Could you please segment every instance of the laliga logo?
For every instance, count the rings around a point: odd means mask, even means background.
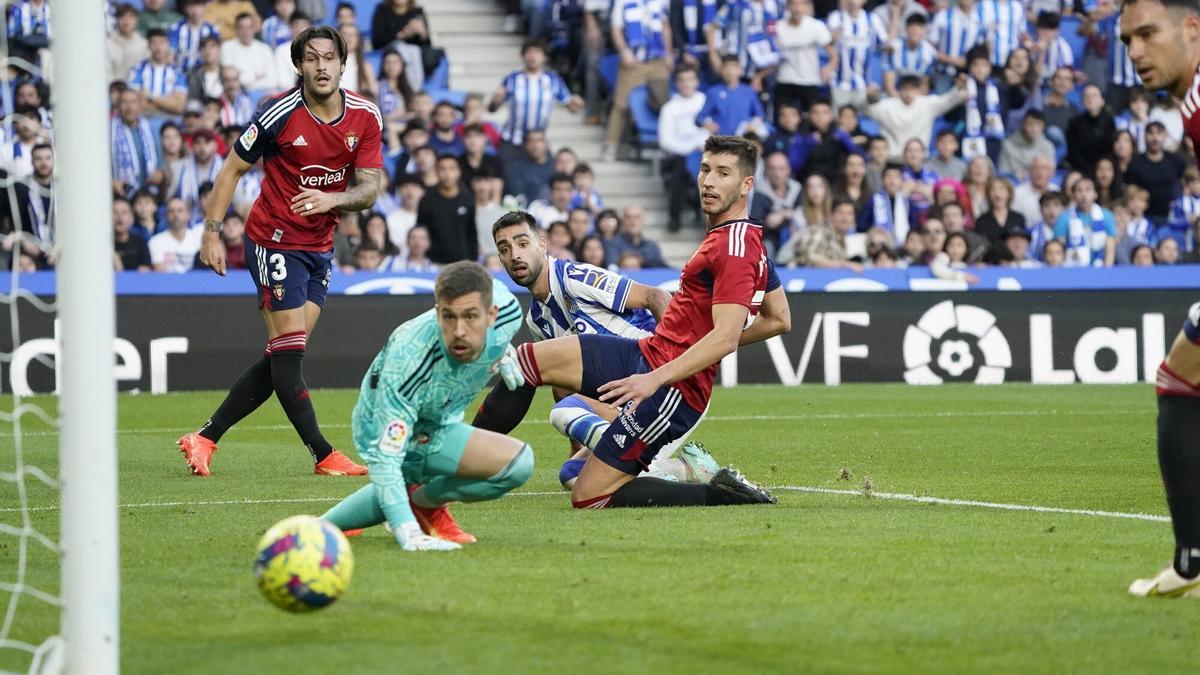
[[[302,173],[300,179],[301,187],[307,188],[324,187],[341,183],[345,179],[347,171],[346,166],[336,169],[329,168],[322,165],[308,165],[301,168]],[[306,174],[311,170],[324,172],[316,175],[310,175]]]
[[[910,384],[940,384],[946,381],[972,381],[979,384],[998,384],[1004,382],[1005,370],[1012,365],[1011,351],[1006,339],[996,325],[996,319],[990,312],[970,305],[954,305],[952,301],[944,301],[932,307],[923,314],[916,324],[907,327],[903,344],[906,382]]]

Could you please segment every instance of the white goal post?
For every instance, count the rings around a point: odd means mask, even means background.
[[[105,3],[98,0],[54,0],[52,16],[53,97],[57,181],[57,240],[62,244],[57,276],[61,345],[58,367],[61,378],[60,412],[61,562],[62,591],[61,652],[54,657],[65,673],[112,674],[119,672],[119,592],[116,457],[116,401],[113,346],[115,319],[109,128],[105,37]]]

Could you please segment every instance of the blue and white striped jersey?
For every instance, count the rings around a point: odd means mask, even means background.
[[[1119,15],[1115,14],[1101,21],[1098,30],[1110,33],[1109,69],[1111,83],[1125,87],[1140,86],[1142,83],[1129,57],[1125,44],[1119,38]]]
[[[920,77],[924,77],[931,74],[936,63],[937,51],[933,45],[926,41],[922,41],[915,47],[910,47],[906,40],[898,39],[892,42],[892,51],[887,60],[888,68],[898,77],[911,75]]]
[[[522,145],[526,132],[536,129],[546,129],[549,125],[550,118],[555,102],[566,103],[571,99],[570,91],[561,77],[555,73],[544,71],[535,75],[522,70],[512,72],[505,78],[502,85],[509,104],[509,116],[501,130],[501,135],[504,140],[516,145]]]
[[[830,33],[841,33],[834,39],[839,51],[839,62],[833,85],[839,88],[858,91],[867,89],[866,75],[869,61],[876,49],[887,41],[887,29],[876,16],[860,10],[856,17],[837,9],[829,15],[827,22]]]
[[[967,14],[956,5],[937,12],[932,21],[928,37],[941,53],[957,58],[965,58],[967,52],[978,43],[980,35],[978,14],[974,12]],[[954,67],[944,63],[940,70],[951,73],[956,72]]]
[[[262,23],[261,30],[262,41],[272,48],[285,44],[290,43],[292,38],[291,31],[287,21],[283,20],[278,14],[265,18]]]
[[[220,39],[219,31],[213,23],[205,22],[197,27],[188,23],[186,19],[181,19],[170,30],[168,35],[171,48],[175,51],[177,64],[185,73],[200,62],[200,46],[203,39],[210,36]]]
[[[547,257],[546,266],[549,277],[549,295],[544,303],[534,298],[526,317],[531,332],[536,340],[581,334],[611,335],[635,339],[649,336],[657,325],[654,317],[646,308],[631,310],[625,307],[632,281],[624,276],[587,264]]]
[[[136,65],[131,69],[127,77],[127,83],[131,89],[140,90],[151,96],[157,97],[187,91],[187,81],[184,73],[172,64],[156,64],[148,59]]]
[[[1019,0],[981,0],[976,9],[981,32],[990,49],[992,65],[1003,66],[1011,52],[1019,46],[1022,33],[1026,31],[1027,25],[1023,7]]]
[[[720,33],[720,52],[737,56],[746,74],[751,75],[761,69],[777,65],[782,57],[773,37],[775,24],[782,16],[778,3],[773,0],[754,2],[747,0],[735,0],[719,8],[712,23]]]
[[[18,36],[43,35],[47,37],[51,37],[51,19],[49,1],[45,0],[39,5],[35,6],[30,0],[24,0],[11,8],[8,20],[8,33],[9,37]]]
[[[1070,44],[1060,35],[1041,56],[1041,65],[1042,69],[1041,82],[1044,86],[1060,67],[1074,67],[1074,54]]]

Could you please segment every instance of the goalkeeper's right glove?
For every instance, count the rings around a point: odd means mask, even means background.
[[[504,353],[497,364],[497,369],[507,389],[513,391],[525,385],[526,381],[520,368],[516,351],[511,344],[507,344]]]
[[[399,545],[406,551],[447,551],[461,549],[461,545],[456,543],[427,535],[422,532],[419,525],[414,521],[402,525],[393,532]]]

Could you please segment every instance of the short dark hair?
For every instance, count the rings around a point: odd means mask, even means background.
[[[292,14],[288,20],[288,24],[290,25],[298,21],[303,21],[311,23],[311,18],[306,14],[299,10],[295,10]]]
[[[1153,120],[1146,124],[1145,130],[1148,131],[1153,128],[1155,128],[1161,131],[1165,132],[1166,128],[1164,124],[1157,120]]]
[[[1136,100],[1142,100],[1150,103],[1150,95],[1143,86],[1135,86],[1130,88],[1129,89],[1129,99],[1130,103]]]
[[[476,262],[463,260],[451,263],[442,269],[435,280],[435,296],[438,302],[450,301],[474,292],[479,292],[485,306],[491,306],[492,299],[493,280],[486,270]]]
[[[685,62],[679,64],[676,68],[673,74],[673,79],[684,73],[692,73],[699,77],[700,73],[698,66]]]
[[[1036,29],[1056,30],[1060,28],[1061,18],[1057,12],[1042,11],[1036,18]]]
[[[484,134],[486,133],[483,126],[478,123],[471,123],[473,124],[466,125],[463,129],[463,135],[465,136],[469,134]]]
[[[157,38],[169,39],[168,35],[166,31],[160,28],[155,28],[150,30],[146,33],[146,37],[147,41]]]
[[[341,63],[345,64],[347,60],[348,50],[345,40],[337,30],[328,26],[314,26],[307,29],[294,38],[291,45],[291,61],[298,69],[303,59],[304,50],[313,39],[329,39],[333,42]]]
[[[220,47],[220,40],[218,36],[214,35],[208,35],[201,39],[200,44],[202,48],[206,46],[210,43],[214,43]]]
[[[945,128],[938,132],[935,139],[935,143],[945,136],[951,136],[957,140],[957,135],[952,128]]]
[[[965,216],[966,211],[963,205],[957,201],[953,201],[943,204],[937,208],[936,216],[930,216],[933,217],[941,218],[947,208],[956,208]]]
[[[533,231],[538,231],[538,225],[537,221],[532,214],[522,210],[515,210],[506,213],[496,220],[492,227],[492,232],[493,240],[498,231],[505,228],[525,224]]]
[[[244,19],[254,20],[254,15],[248,12],[242,12],[237,14],[235,20],[235,25],[240,22]]]
[[[545,43],[540,39],[532,37],[529,37],[522,42],[520,54],[524,56],[526,52],[532,49],[537,49],[545,52],[546,48]]]
[[[889,172],[890,171],[895,171],[901,173],[903,172],[903,167],[901,164],[892,162],[887,162],[881,172],[881,175]]]
[[[919,88],[921,85],[921,78],[914,75],[902,75],[899,80],[897,86],[902,89],[908,87]]]
[[[909,15],[905,22],[906,27],[914,25],[926,26],[928,22],[924,14],[918,13],[914,13]]]
[[[459,165],[458,157],[452,154],[446,153],[441,153],[437,155],[436,162],[439,163],[443,161],[449,160],[454,162],[456,166]]]
[[[562,183],[573,184],[572,176],[562,173],[555,173],[549,178],[548,184],[552,189],[554,185]]]
[[[1028,110],[1024,116],[1024,119],[1035,119],[1040,121],[1045,122],[1045,118],[1044,113],[1040,110],[1030,108],[1032,109]]]
[[[848,205],[857,210],[854,200],[845,195],[840,195],[834,199],[831,206],[830,213],[835,211],[842,206]]]
[[[722,66],[729,63],[736,63],[740,66],[740,62],[738,56],[734,54],[725,54],[721,59],[721,64]]]
[[[117,5],[115,14],[119,18],[129,14],[138,15],[138,10],[131,4],[122,3],[122,4]]]
[[[1065,207],[1069,202],[1069,201],[1065,194],[1059,191],[1054,190],[1043,193],[1039,199],[1039,206],[1044,206],[1052,201],[1058,202],[1060,206]]]
[[[985,60],[990,64],[991,62],[989,53],[986,46],[977,46],[970,49],[967,53],[965,59],[968,69],[972,63],[978,60]]]
[[[705,141],[703,151],[710,154],[729,154],[737,157],[739,169],[743,178],[754,175],[758,158],[758,149],[753,143],[743,138],[732,135],[711,135]]]
[[[1191,13],[1200,15],[1200,1],[1194,0],[1154,0],[1168,8],[1177,8],[1189,11]],[[1123,5],[1131,5],[1136,4],[1138,0],[1124,0]]]
[[[587,163],[581,162],[576,167],[572,174],[573,177],[582,174],[590,175],[594,175],[592,168]]]
[[[348,9],[357,14],[355,6],[350,2],[343,1],[338,3],[335,8],[335,14],[343,9]]]
[[[53,147],[51,144],[42,142],[34,145],[31,149],[31,154],[40,150],[50,150],[53,154]]]

